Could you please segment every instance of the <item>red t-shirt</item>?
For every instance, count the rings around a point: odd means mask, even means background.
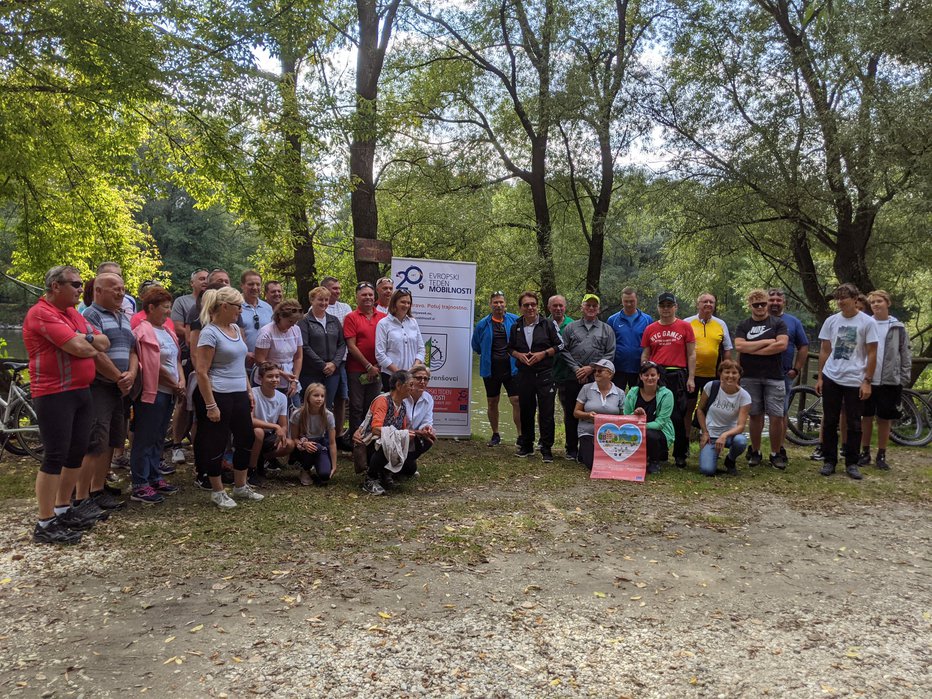
[[[375,348],[376,324],[387,315],[374,309],[372,317],[368,318],[356,309],[346,315],[343,321],[344,338],[354,338],[358,348],[369,363],[376,364]],[[348,352],[347,357],[346,368],[347,372],[362,372],[366,371],[365,365],[355,360],[352,354]]]
[[[647,326],[642,336],[641,345],[644,348],[650,347],[650,360],[664,367],[674,367],[687,368],[687,358],[686,347],[687,343],[695,343],[695,335],[691,324],[677,318],[672,324],[664,325],[656,321]]]
[[[100,334],[73,306],[63,311],[51,304],[45,298],[41,298],[28,312],[23,323],[23,337],[26,350],[29,356],[29,366],[32,397],[36,397],[87,388],[94,379],[96,372],[94,358],[80,358],[58,349],[77,335]]]
[[[147,319],[147,314],[143,311],[139,311],[132,316],[130,320],[131,329],[135,329],[142,321]],[[171,318],[166,318],[163,324],[165,328],[170,330],[177,335],[174,324]]]

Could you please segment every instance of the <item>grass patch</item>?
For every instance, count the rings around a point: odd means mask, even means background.
[[[490,449],[477,440],[455,442],[443,441],[422,461],[421,476],[386,498],[363,495],[347,458],[342,458],[334,482],[326,489],[299,487],[294,469],[270,481],[263,503],[245,503],[231,512],[219,511],[209,503],[209,494],[191,487],[188,469],[172,478],[183,490],[160,506],[144,507],[133,503],[92,534],[97,544],[131,552],[140,562],[170,558],[173,567],[188,566],[203,571],[269,571],[282,561],[376,557],[404,561],[475,564],[497,554],[528,550],[589,531],[606,531],[621,525],[646,535],[664,535],[671,526],[689,524],[723,530],[747,523],[748,504],[775,495],[800,508],[827,509],[852,503],[926,502],[932,490],[932,466],[927,449],[896,449],[889,452],[893,470],[885,473],[866,466],[864,481],[854,482],[841,473],[829,478],[818,476],[819,463],[808,461],[809,450],[791,448],[789,469],[783,473],[766,466],[748,469],[742,458],[738,478],[708,478],[695,471],[695,447],[690,469],[667,468],[644,483],[592,481],[583,466],[560,459],[546,465],[537,457],[519,459],[507,448]],[[37,465],[32,460],[7,458],[0,467],[0,499],[24,511],[33,511],[33,489]]]

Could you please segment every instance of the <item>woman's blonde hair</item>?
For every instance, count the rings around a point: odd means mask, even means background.
[[[331,295],[331,291],[323,286],[319,286],[312,289],[308,292],[308,299],[311,304],[316,297],[321,295],[326,294],[328,300]]]
[[[218,289],[209,289],[203,293],[200,315],[200,319],[203,326],[209,324],[219,308],[222,304],[227,303],[232,305],[241,306],[243,302],[243,297],[241,293],[232,287],[225,287]]]

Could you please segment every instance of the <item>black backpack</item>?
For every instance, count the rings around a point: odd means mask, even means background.
[[[720,388],[720,380],[714,380],[709,383],[710,389],[707,404],[707,409],[714,403]],[[692,419],[692,426],[698,429],[701,427],[696,414],[699,402],[697,399],[696,409],[694,412]]]

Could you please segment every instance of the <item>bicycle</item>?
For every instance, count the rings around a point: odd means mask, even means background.
[[[808,385],[798,385],[791,388],[790,395],[789,410],[787,416],[787,439],[794,444],[801,446],[813,446],[820,443],[820,431],[822,420],[822,397],[818,395],[813,387]]]
[[[892,423],[890,437],[895,443],[905,446],[921,447],[932,443],[932,405],[919,393],[911,389],[903,389],[902,396],[899,408],[901,417]]]
[[[820,443],[819,435],[822,419],[822,397],[816,394],[814,387],[807,385],[799,385],[792,388],[790,394],[790,407],[788,415],[788,424],[787,439],[793,443],[802,446],[813,446]],[[918,393],[910,389],[904,389],[899,406],[900,417],[891,424],[891,439],[899,445],[919,447],[932,443],[932,406]]]
[[[21,372],[28,368],[28,362],[3,361],[2,366],[8,372],[9,386],[6,398],[0,395],[0,437],[3,441],[3,448],[17,456],[29,456],[42,461],[43,446],[40,437],[37,417],[31,401],[30,383],[22,381]]]

